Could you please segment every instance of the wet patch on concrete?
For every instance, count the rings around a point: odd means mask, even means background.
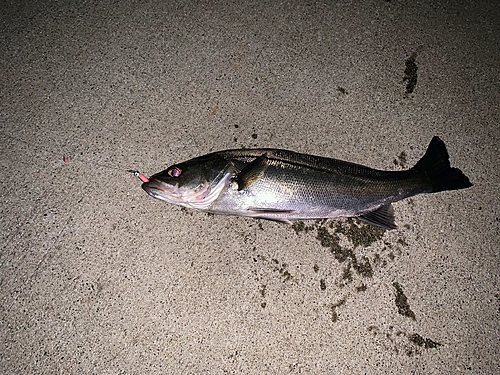
[[[405,66],[403,82],[406,82],[406,87],[405,94],[408,95],[414,92],[415,88],[417,84],[418,77],[417,73],[418,67],[416,63],[416,53],[413,53],[405,62]]]
[[[398,309],[398,313],[401,315],[405,316],[413,320],[417,320],[415,314],[411,309],[407,298],[400,284],[394,281],[393,285],[395,289],[395,303]]]
[[[399,166],[404,169],[408,168],[407,167],[407,155],[405,151],[402,151],[393,161],[394,165]]]
[[[419,333],[411,333],[398,329],[392,326],[384,329],[374,325],[368,327],[369,334],[371,332],[372,337],[377,343],[379,345],[387,351],[408,356],[411,357],[422,354],[423,350],[431,349],[435,349],[443,345],[431,339],[422,337]]]
[[[337,322],[339,317],[337,312],[336,309],[336,308],[345,304],[346,303],[346,299],[344,298],[338,302],[331,305],[331,320],[333,323]]]
[[[361,255],[357,255],[355,249],[358,247],[367,247],[381,241],[384,234],[385,230],[374,226],[356,222],[353,218],[344,220],[317,220],[311,224],[307,225],[302,221],[295,222],[292,226],[297,234],[315,232],[316,238],[323,247],[329,248],[332,255],[343,267],[341,279],[344,282],[349,283],[354,280],[354,275],[364,278],[372,278],[374,273],[373,263],[378,264],[387,263],[387,259],[381,260],[381,255],[376,253],[371,260],[367,256]]]
[[[320,276],[319,285],[321,290],[325,290],[331,286],[339,288],[336,294],[336,301],[327,306],[331,322],[335,323],[342,319],[341,308],[348,305],[350,300],[356,293],[369,291],[372,284],[371,280],[377,271],[385,267],[397,257],[408,244],[403,235],[391,230],[391,235],[386,235],[386,231],[380,228],[360,222],[353,218],[337,220],[317,220],[309,225],[299,221],[292,225],[297,235],[307,235],[317,240],[322,247],[329,248],[332,255],[342,268],[339,275],[334,283],[328,283],[328,279],[322,275],[323,267],[317,264],[314,265],[314,272]],[[405,329],[392,326],[386,329],[371,324],[368,330],[377,343],[387,350],[399,354],[403,354],[410,357],[421,354],[424,350],[438,348],[441,344],[431,339],[414,332],[410,332]],[[393,282],[395,312],[416,322],[416,313],[411,309],[409,300],[405,293],[402,285],[397,282]]]
[[[385,230],[359,221],[353,218],[332,220],[320,219],[313,221],[295,221],[292,226],[296,235],[310,239],[311,245],[307,250],[314,251],[314,249],[327,248],[331,257],[331,263],[317,261],[308,269],[300,269],[274,258],[259,254],[254,256],[254,261],[263,265],[257,273],[265,272],[255,279],[259,282],[258,299],[261,307],[265,308],[268,302],[268,290],[273,295],[279,288],[288,288],[309,282],[327,299],[321,302],[325,316],[332,324],[343,320],[343,310],[347,309],[350,301],[360,293],[369,293],[377,274],[397,258],[408,245],[403,232]],[[371,324],[367,329],[379,345],[392,352],[409,356],[420,355],[424,350],[440,347],[440,343],[414,332],[410,332],[405,329],[392,326],[386,329]],[[417,322],[415,313],[411,308],[403,286],[397,282],[392,282],[390,288],[393,292],[393,313],[396,318],[396,313]],[[272,278],[273,273],[279,279],[278,283]],[[328,260],[328,253],[321,255]]]
[[[305,235],[318,241],[321,246],[328,248],[332,256],[340,266],[334,270],[330,267],[326,267],[315,264],[313,268],[317,278],[320,290],[324,291],[337,288],[337,297],[343,296],[345,304],[353,294],[367,291],[376,271],[386,266],[395,259],[396,255],[400,253],[402,248],[408,245],[403,238],[385,239],[385,230],[378,227],[359,222],[354,218],[335,220],[318,220],[308,223],[297,221],[292,226],[298,236]]]

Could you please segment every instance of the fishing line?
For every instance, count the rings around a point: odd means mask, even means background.
[[[69,164],[73,163],[77,163],[94,168],[98,167],[113,170],[125,172],[130,172],[135,174],[141,181],[146,182],[150,180],[144,175],[135,170],[125,169],[111,164],[98,162],[94,162],[80,159],[76,156],[71,156],[71,154],[63,151],[62,149],[61,153],[57,153],[54,151],[50,151],[46,148],[38,146],[35,146],[30,142],[18,137],[14,136],[3,131],[0,131],[0,133],[2,136],[25,145],[29,149],[34,150],[39,156],[43,157],[46,161],[53,160],[57,160],[57,159]],[[79,156],[84,157],[83,152]]]

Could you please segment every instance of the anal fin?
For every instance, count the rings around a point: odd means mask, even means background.
[[[363,214],[358,217],[359,219],[368,223],[374,225],[387,229],[397,229],[397,226],[394,221],[394,212],[391,204],[387,204],[373,211],[369,212]]]

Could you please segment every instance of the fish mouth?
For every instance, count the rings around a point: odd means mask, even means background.
[[[142,184],[142,189],[146,191],[149,195],[155,198],[163,200],[164,195],[169,192],[168,185],[167,185],[160,181],[153,178],[149,180],[149,181]]]
[[[226,172],[222,177],[211,183],[207,181],[201,182],[195,187],[182,186],[169,184],[155,177],[151,177],[148,182],[143,183],[142,187],[148,194],[154,198],[162,200],[172,204],[180,205],[185,207],[199,209],[207,209],[211,206],[213,202],[217,200],[231,177],[231,172]]]
[[[152,197],[158,199],[171,203],[176,204],[183,204],[187,203],[192,199],[194,195],[195,190],[186,190],[182,191],[177,184],[174,185],[168,184],[161,180],[157,179],[153,177],[147,182],[142,184],[142,188]]]
[[[167,183],[159,179],[153,177],[147,182],[142,184],[142,188],[151,196],[157,199],[165,201],[168,203],[179,205],[190,208],[204,208],[212,203],[214,200],[206,198],[211,197],[211,191],[209,183],[202,183],[193,188],[181,187],[177,184],[173,185]]]

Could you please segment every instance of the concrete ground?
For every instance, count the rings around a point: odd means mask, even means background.
[[[1,128],[0,373],[6,374],[491,374],[500,373],[499,322],[499,201],[500,6],[492,1],[370,1],[196,2],[126,1],[4,2],[0,8],[0,84]],[[300,222],[293,226],[238,217],[215,216],[179,208],[146,196],[138,179],[125,170],[137,169],[149,176],[169,165],[216,150],[246,147],[276,147],[337,158],[391,171],[410,167],[421,157],[434,134],[446,141],[452,164],[463,170],[475,185],[469,189],[416,197],[394,204],[399,230],[385,232],[350,220]]]

